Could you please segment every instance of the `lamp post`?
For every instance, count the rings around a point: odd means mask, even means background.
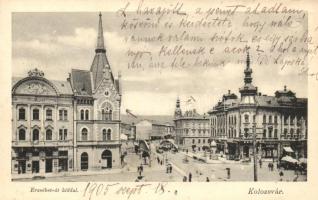
[[[253,154],[254,170],[254,182],[257,182],[258,181],[257,172],[257,162],[256,147],[256,122],[253,122]]]

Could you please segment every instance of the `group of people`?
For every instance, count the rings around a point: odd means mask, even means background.
[[[192,176],[191,171],[188,175],[188,177],[186,176],[183,177],[183,182],[187,182],[187,180],[190,182],[192,182]]]
[[[172,165],[170,164],[169,163],[166,167],[166,173],[172,173]]]
[[[163,160],[161,160],[157,155],[157,160],[158,164],[163,165]]]

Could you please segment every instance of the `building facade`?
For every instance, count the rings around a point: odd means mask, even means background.
[[[176,104],[174,119],[175,127],[175,137],[176,143],[181,149],[186,150],[199,151],[203,151],[208,148],[209,148],[210,144],[210,133],[209,118],[203,114],[203,116],[198,114],[195,109],[187,111],[185,111],[183,115],[182,111],[179,98],[178,97]]]
[[[84,70],[72,69],[68,79],[65,81],[58,81],[46,79],[43,72],[37,69],[29,71],[28,76],[24,78],[13,78],[12,97],[12,174],[37,173],[54,173],[62,171],[95,170],[120,167],[121,146],[120,137],[120,115],[121,99],[120,76],[115,80],[106,55],[106,50],[104,46],[103,30],[102,25],[102,17],[100,13],[99,19],[97,45],[95,51],[95,57],[89,70]]]
[[[283,90],[276,91],[274,96],[263,95],[258,92],[258,88],[253,85],[252,80],[252,70],[250,66],[250,59],[248,54],[247,56],[246,67],[244,71],[244,85],[239,89],[240,97],[230,91],[222,96],[222,100],[209,111],[211,135],[211,140],[216,141],[218,151],[224,152],[230,159],[239,158],[249,158],[253,153],[253,134],[256,133],[256,149],[259,157],[271,159],[276,159],[280,158],[285,154],[293,154],[296,158],[307,157],[307,99],[303,98],[297,98],[295,93],[290,90],[285,86]]]

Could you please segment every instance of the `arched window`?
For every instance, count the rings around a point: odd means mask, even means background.
[[[20,108],[19,111],[19,120],[25,120],[26,119],[25,115],[26,117],[25,109],[24,108]]]
[[[83,128],[81,132],[82,141],[87,141],[88,139],[88,130],[85,128]]]
[[[86,110],[85,113],[85,120],[89,120],[89,110]]]
[[[52,130],[51,129],[47,129],[46,132],[46,140],[52,140]]]
[[[33,141],[38,141],[39,139],[39,130],[38,129],[34,129],[33,132],[32,137]]]
[[[81,110],[80,113],[80,120],[84,120],[84,110]]]
[[[102,104],[101,109],[102,117],[101,115],[102,119],[102,120],[111,121],[112,119],[112,105],[110,103],[106,102]]]
[[[103,141],[106,141],[107,139],[107,134],[106,129],[103,129],[102,134]]]
[[[39,120],[39,109],[35,108],[37,109],[33,109],[33,120]]]
[[[105,139],[110,140],[111,140],[111,129],[108,129],[107,132],[107,138]]]
[[[25,129],[19,129],[19,140],[24,141],[26,139],[25,136]]]
[[[88,154],[85,152],[84,151],[81,155],[81,170],[87,170],[88,168]]]
[[[244,115],[245,123],[247,123],[249,122],[249,115],[246,114]]]

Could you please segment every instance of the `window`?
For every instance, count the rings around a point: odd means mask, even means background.
[[[269,130],[268,137],[271,138],[272,138],[272,129],[270,128]]]
[[[274,116],[274,123],[277,124],[277,116]]]
[[[19,129],[19,140],[23,141],[27,138],[24,137],[26,137],[25,133],[25,129]]]
[[[108,129],[107,132],[107,140],[111,140],[111,129]]]
[[[292,127],[290,130],[290,135],[292,139],[294,136],[294,129]]]
[[[198,143],[202,142],[200,141],[202,140],[198,139]]]
[[[81,110],[80,113],[80,120],[84,120],[84,110]]]
[[[288,123],[289,116],[285,115],[287,116],[284,116],[284,124],[287,125]]]
[[[192,144],[195,144],[195,139],[192,139]]]
[[[107,136],[106,129],[103,129],[102,133],[103,139],[103,141],[106,141],[107,140]]]
[[[85,128],[83,128],[81,134],[82,137],[82,141],[87,141],[88,137],[88,130]]]
[[[66,121],[68,117],[67,114],[68,116],[67,110],[63,109],[59,110],[59,120],[61,120]]]
[[[255,123],[256,117],[256,115],[253,115],[253,123]]]
[[[249,116],[246,114],[244,115],[245,123],[248,123],[249,121]]]
[[[87,109],[85,112],[85,120],[89,120],[89,111]]]
[[[269,123],[272,123],[272,116],[270,114],[269,119]]]
[[[52,140],[52,131],[53,130],[50,129],[46,130],[46,140]]]
[[[39,139],[39,130],[38,129],[34,129],[33,131],[32,138],[33,141],[38,141]]]
[[[277,137],[278,130],[276,129],[274,129],[274,138],[278,138]]]
[[[204,138],[202,142],[205,143],[205,139]]]
[[[266,138],[266,129],[264,129],[263,132],[263,138]]]
[[[33,109],[33,120],[39,120],[39,109]]]
[[[47,109],[46,112],[46,120],[52,120],[52,110],[51,109]]]
[[[24,108],[20,108],[19,111],[19,120],[25,120],[26,119],[25,115],[26,117],[25,109]]]
[[[266,115],[263,115],[263,123],[266,123]]]
[[[112,119],[112,106],[109,102],[105,102],[101,107],[101,113],[102,117],[101,115],[102,120],[111,121]]]
[[[67,140],[67,134],[68,130],[66,129],[59,129],[59,139],[60,141],[64,141]]]
[[[288,131],[286,127],[284,130],[283,136],[284,138],[287,137],[287,133]]]

